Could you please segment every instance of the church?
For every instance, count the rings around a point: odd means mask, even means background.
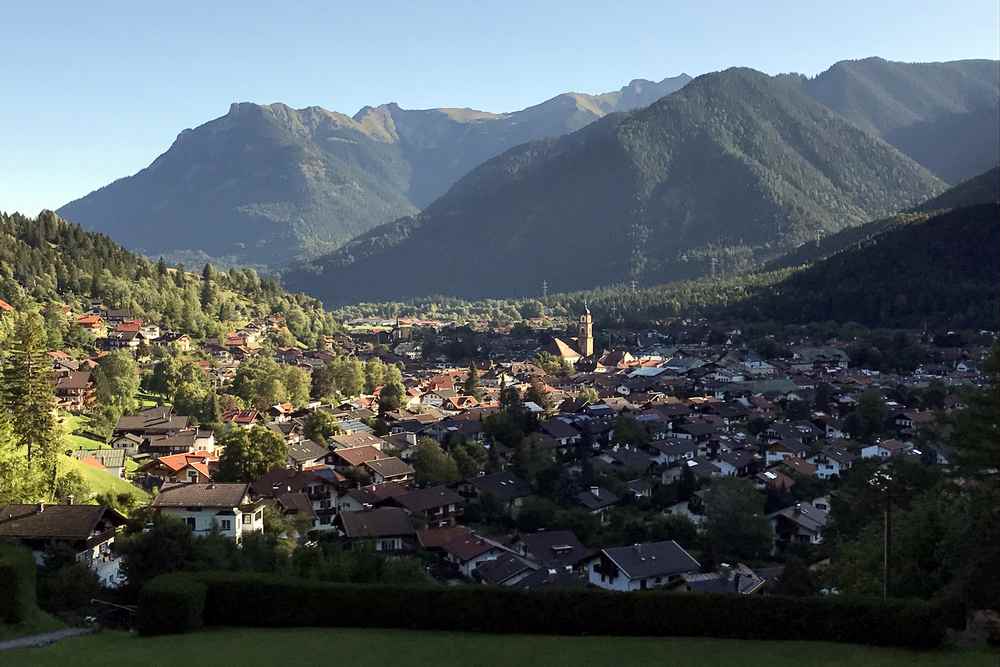
[[[551,342],[546,348],[547,351],[572,365],[583,359],[593,356],[594,351],[593,319],[589,308],[586,308],[584,314],[580,316],[578,323],[578,335],[568,342],[554,336]]]

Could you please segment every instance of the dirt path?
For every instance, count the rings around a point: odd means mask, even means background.
[[[25,648],[34,648],[46,646],[60,640],[72,637],[89,634],[95,632],[95,628],[68,628],[62,630],[23,637],[7,641],[0,642],[0,651]]]

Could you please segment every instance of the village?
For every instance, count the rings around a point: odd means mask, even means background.
[[[325,543],[390,559],[417,556],[427,578],[443,583],[472,582],[527,590],[592,586],[621,592],[659,588],[681,591],[753,594],[779,589],[788,557],[822,568],[824,535],[836,491],[852,474],[873,477],[893,461],[928,467],[948,465],[950,453],[938,427],[943,414],[960,407],[960,387],[982,384],[978,363],[987,348],[944,348],[944,360],[903,376],[852,367],[844,343],[805,341],[778,359],[745,348],[735,330],[720,341],[678,342],[654,331],[636,332],[614,349],[597,350],[591,311],[586,310],[568,332],[497,333],[489,337],[502,353],[491,359],[473,353],[464,365],[449,363],[448,350],[468,346],[469,329],[440,328],[428,321],[356,322],[315,350],[283,345],[281,315],[258,319],[218,340],[200,341],[99,305],[74,320],[94,338],[98,353],[85,359],[50,350],[59,412],[80,423],[94,410],[96,369],[107,354],[134,358],[146,399],[137,410],[119,416],[108,435],[66,455],[150,494],[147,501],[119,508],[83,502],[0,507],[0,536],[29,545],[40,563],[53,542],[63,543],[111,589],[126,583],[116,542],[126,528],[126,512],[150,522],[168,517],[185,524],[194,536],[221,536],[239,545],[276,516],[284,537],[299,546]],[[171,404],[150,389],[163,365],[181,363],[195,369],[218,402],[212,424]],[[242,393],[243,371],[265,362],[308,378],[309,391]],[[281,453],[262,467],[236,463],[235,446],[247,461],[256,442],[273,443]],[[696,332],[703,323],[687,321],[681,324]]]

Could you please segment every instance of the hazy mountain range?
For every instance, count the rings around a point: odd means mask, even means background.
[[[685,75],[658,82],[634,81],[617,92],[600,95],[564,94],[522,111],[501,115],[467,109],[404,110],[394,104],[363,108],[352,117],[315,107],[297,110],[281,105],[234,104],[227,115],[181,134],[170,149],[144,170],[63,207],[59,213],[148,254],[284,266],[287,284],[335,302],[440,294],[470,296],[535,294],[546,280],[551,290],[571,290],[633,279],[643,284],[758,266],[803,242],[894,213],[942,192],[947,186],[999,163],[1000,62],[982,60],[913,64],[870,59],[840,62],[816,77],[764,74],[740,67],[691,79]]]
[[[316,107],[295,110],[283,104],[233,104],[226,115],[180,134],[172,146],[147,168],[61,207],[59,214],[151,255],[186,253],[277,267],[297,257],[318,255],[375,226],[418,211],[446,191],[459,178],[480,163],[520,143],[574,131],[607,114],[645,106],[685,85],[691,78],[684,74],[657,82],[636,79],[618,91],[597,95],[567,93],[515,113],[497,114],[467,109],[405,110],[394,104],[363,108],[352,117]]]
[[[712,263],[758,263],[807,240],[911,206],[945,189],[945,184],[907,156],[814,100],[795,81],[742,68],[701,76],[680,90],[639,111],[609,116],[563,138],[523,144],[478,167],[419,215],[376,228],[311,266],[287,273],[286,282],[331,302],[438,294],[465,296],[527,295],[539,293],[544,280],[556,292],[636,279],[643,285],[706,274]]]

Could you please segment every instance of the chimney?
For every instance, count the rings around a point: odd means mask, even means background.
[[[727,563],[720,563],[719,571],[722,578],[727,581],[731,580],[732,574],[732,566]]]
[[[795,506],[794,511],[796,515],[801,514],[802,512],[802,508],[801,503],[796,503]]]
[[[69,505],[73,505],[74,503],[74,495],[70,493],[67,497],[67,504]]]
[[[600,490],[598,486],[591,486],[590,489],[590,493],[596,498],[600,498]]]
[[[645,560],[643,552],[642,544],[638,543],[634,543],[633,547],[637,555],[641,560]]]

